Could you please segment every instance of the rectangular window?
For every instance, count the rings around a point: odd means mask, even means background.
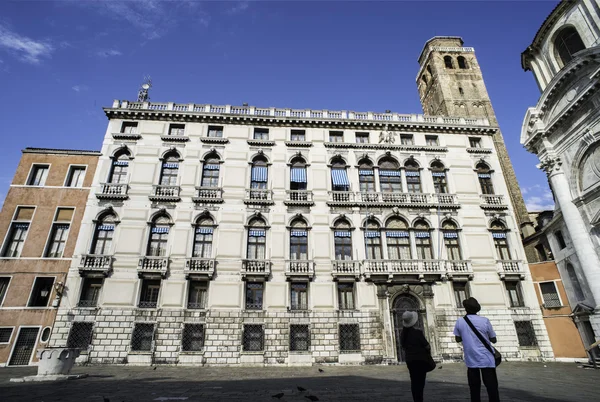
[[[409,231],[386,231],[386,239],[388,254],[388,258],[391,260],[408,260],[412,259],[412,255],[411,251],[410,242]]]
[[[246,282],[246,299],[245,308],[248,310],[262,310],[263,306],[263,300],[264,286],[262,282]]]
[[[417,254],[417,259],[429,260],[433,259],[432,251],[432,247],[431,240],[429,232],[415,232],[415,239]]]
[[[264,128],[255,128],[254,131],[253,138],[257,140],[268,140],[269,138],[269,130]]]
[[[211,258],[212,254],[213,228],[209,227],[196,227],[194,235],[193,253],[191,257]]]
[[[169,227],[162,225],[163,226],[155,225],[157,226],[152,226],[147,250],[147,256],[165,256],[168,240],[169,231]]]
[[[185,125],[183,124],[170,124],[169,129],[169,135],[174,136],[184,136],[185,129]]]
[[[413,135],[403,134],[401,136],[400,134],[400,139],[401,145],[413,145],[414,143],[413,139]]]
[[[518,307],[524,307],[524,303],[519,282],[517,281],[504,281],[508,298],[511,307],[515,308]]]
[[[65,185],[68,187],[83,187],[83,182],[85,175],[86,167],[80,166],[71,166],[68,173],[67,179]]]
[[[537,250],[538,257],[542,262],[548,260],[546,250],[543,244],[539,244],[535,246],[536,252]]]
[[[480,173],[479,175],[478,173],[478,178],[480,185],[482,193],[483,194],[492,195],[494,194],[494,190],[492,181],[491,176],[489,173]]]
[[[290,325],[290,351],[308,351],[310,346],[310,340],[309,325]]]
[[[554,232],[554,235],[558,243],[559,247],[561,250],[565,248],[566,248],[566,243],[563,236],[561,231],[560,230],[556,230],[558,231]]]
[[[75,348],[85,350],[92,344],[93,328],[94,322],[73,322],[70,329],[67,341],[67,348]]]
[[[506,237],[506,233],[492,233],[497,254],[499,259],[506,261],[511,259],[510,251],[508,245],[508,241]]]
[[[295,260],[307,260],[308,256],[307,252],[308,244],[307,231],[303,230],[292,230],[290,233],[290,259]]]
[[[338,260],[352,260],[352,240],[350,231],[334,231],[334,237],[335,259]]]
[[[0,328],[0,344],[2,344],[9,343],[12,335],[13,328]]]
[[[3,254],[3,257],[20,257],[24,243],[29,227],[30,223],[14,222],[11,225]]]
[[[223,126],[209,126],[207,136],[209,137],[218,138],[222,138],[223,136]]]
[[[343,132],[341,131],[330,131],[329,134],[329,142],[333,142],[338,143],[343,142]]]
[[[182,335],[182,351],[186,352],[199,351],[203,350],[204,342],[204,324],[184,324]]]
[[[138,123],[136,122],[123,122],[122,125],[121,129],[121,133],[131,134],[135,134],[137,133]]]
[[[338,282],[337,288],[338,292],[339,310],[355,310],[354,295],[354,282]]]
[[[54,277],[36,277],[33,286],[31,294],[28,303],[28,307],[47,307],[52,291],[53,286],[55,279]]]
[[[562,305],[555,282],[543,282],[539,283],[540,289],[544,303],[544,308],[557,308],[562,306]]]
[[[435,192],[439,194],[444,194],[448,193],[447,181],[445,172],[438,172],[439,174],[434,173],[433,176],[433,181]]]
[[[425,136],[426,145],[429,146],[439,146],[439,143],[438,136]]]
[[[365,234],[366,258],[372,260],[378,260],[382,259],[382,252],[380,232],[378,231],[366,231]]]
[[[453,289],[457,308],[463,308],[463,301],[470,297],[469,294],[468,282],[452,282],[453,286]]]
[[[534,329],[531,321],[516,321],[514,322],[518,338],[519,344],[522,347],[533,347],[537,346],[537,341]]]
[[[350,352],[353,351],[360,351],[360,341],[359,324],[339,324],[339,343],[340,351]]]
[[[367,132],[358,132],[355,134],[356,142],[357,143],[369,143],[369,133]]]
[[[142,287],[140,295],[139,308],[156,308],[159,294],[161,281],[159,280],[142,279]]]
[[[261,260],[265,258],[266,244],[266,234],[265,230],[259,229],[261,230],[249,230],[248,236],[247,253],[247,259],[256,259]]]
[[[78,306],[81,307],[97,307],[98,300],[103,283],[103,278],[85,278],[83,282],[81,297]]]
[[[418,171],[416,171],[406,170],[405,174],[407,183],[407,191],[410,193],[421,193],[421,188],[420,175]]]
[[[476,137],[469,137],[469,144],[471,148],[481,148],[481,139]]]
[[[458,233],[454,231],[444,232],[444,244],[447,251],[448,259],[452,261],[457,261],[462,260],[460,245],[458,237]]]
[[[49,165],[44,165],[34,164],[29,177],[27,184],[31,186],[44,186],[48,175],[49,169]]]
[[[243,336],[243,351],[263,351],[264,347],[264,329],[262,325],[244,325]]]
[[[0,306],[2,306],[5,297],[7,293],[8,288],[10,281],[11,277],[0,277]]]
[[[204,281],[199,281],[189,280],[189,288],[187,308],[190,309],[205,309],[206,305],[208,290],[208,283]]]
[[[308,310],[308,283],[304,282],[292,282],[290,285],[290,310]]]
[[[131,351],[151,351],[153,342],[154,330],[154,324],[148,323],[136,323],[132,332],[131,347]]]
[[[291,138],[290,136],[291,141],[306,141],[305,130],[291,130]]]
[[[70,225],[68,224],[59,224],[55,223],[53,226],[49,245],[47,249],[45,257],[50,258],[62,258],[64,250],[68,236]]]

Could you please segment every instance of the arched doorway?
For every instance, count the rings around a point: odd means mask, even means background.
[[[401,344],[400,337],[403,328],[402,323],[402,316],[405,311],[417,311],[419,318],[415,327],[423,330],[424,326],[423,321],[424,323],[423,315],[424,311],[421,309],[421,305],[418,299],[414,296],[410,294],[399,294],[394,300],[392,307],[392,312],[394,323],[394,336],[396,343],[396,350],[398,361],[403,362],[405,361],[404,352]]]

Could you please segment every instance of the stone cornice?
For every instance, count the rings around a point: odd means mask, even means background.
[[[101,156],[101,151],[81,150],[63,149],[41,148],[36,148],[28,147],[24,149],[23,148],[22,153],[43,154],[49,154],[72,155],[76,155],[97,156]]]

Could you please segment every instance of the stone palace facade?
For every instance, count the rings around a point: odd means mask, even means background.
[[[470,295],[477,297],[497,330],[500,350],[510,359],[552,357],[552,352],[530,276],[520,235],[524,207],[512,171],[472,47],[464,47],[461,38],[441,37],[428,41],[419,60],[421,66],[417,80],[426,115],[187,104],[117,101],[105,111],[109,122],[70,271],[50,343],[84,348],[82,360],[94,363],[239,365],[344,363],[371,364],[402,361],[399,318],[405,309],[416,310],[436,358],[458,359],[463,352],[452,336],[454,321],[464,313],[460,302]]]

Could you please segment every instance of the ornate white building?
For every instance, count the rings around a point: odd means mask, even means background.
[[[460,358],[462,351],[451,335],[455,320],[464,313],[460,302],[470,294],[478,298],[497,330],[500,350],[509,358],[553,357],[522,248],[519,229],[504,176],[510,167],[497,155],[498,125],[484,117],[452,117],[363,112],[117,101],[105,111],[109,122],[77,246],[51,343],[87,349],[83,358],[93,363],[250,364],[379,363],[401,361],[398,318],[407,309],[417,310],[436,357],[448,359]],[[484,110],[489,103],[473,49],[463,47],[461,38],[434,38],[428,42],[420,59],[419,90],[425,102],[442,110],[445,90],[464,95],[467,110]],[[453,89],[449,78],[461,76],[478,83]]]
[[[595,0],[561,2],[546,19],[537,33],[532,43],[522,55],[522,67],[532,71],[542,94],[536,106],[528,109],[522,128],[521,141],[529,151],[537,155],[541,162],[539,167],[545,171],[555,198],[556,209],[552,220],[546,226],[551,249],[565,283],[577,325],[586,346],[600,338],[600,318],[598,314],[598,306],[600,302],[600,281],[599,238],[598,225],[600,221],[600,100],[600,63],[598,59],[600,52],[600,2]]]

